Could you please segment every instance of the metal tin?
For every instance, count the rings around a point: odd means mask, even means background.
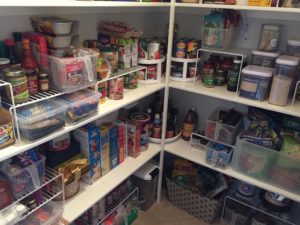
[[[160,44],[159,42],[154,40],[155,41],[151,41],[148,46],[148,59],[151,60],[157,60],[161,58],[160,55]]]
[[[195,40],[190,40],[187,45],[187,58],[196,58],[197,56],[198,46],[198,42]]]
[[[110,80],[109,81],[109,98],[113,100],[118,100],[123,99],[123,77],[119,77],[121,78],[117,78]]]
[[[179,40],[176,45],[175,53],[175,57],[178,58],[186,58],[186,50],[187,46],[185,41],[183,40]]]
[[[138,47],[138,55],[140,59],[148,59],[148,48],[149,40],[147,39],[140,39]]]
[[[157,79],[157,66],[155,65],[150,65],[148,66],[147,67],[147,80],[151,80],[155,79],[153,80]]]

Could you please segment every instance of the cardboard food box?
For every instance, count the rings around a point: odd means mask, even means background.
[[[119,120],[118,119],[115,123],[117,127],[118,131],[118,156],[119,164],[121,164],[125,159],[125,149],[126,129],[126,125],[123,121]]]
[[[101,177],[101,166],[100,139],[100,131],[98,127],[92,124],[88,124],[74,131],[74,138],[80,143],[81,153],[83,154],[88,158],[90,166],[90,170],[88,178],[89,178],[88,183],[91,184],[97,180]]]
[[[141,149],[140,148],[140,132],[141,126],[140,124],[129,120],[128,122],[127,120],[127,141],[128,155],[135,158],[139,156],[140,154]]]
[[[110,170],[110,137],[109,133],[110,131],[108,126],[102,125],[100,126],[101,140],[101,167],[102,175],[103,175],[107,174]]]

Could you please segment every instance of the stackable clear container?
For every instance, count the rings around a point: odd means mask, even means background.
[[[288,40],[287,43],[286,50],[286,54],[291,56],[300,57],[300,40]]]
[[[95,93],[94,91],[87,89],[83,90],[81,90],[76,92],[65,95],[59,97],[65,104],[67,108],[66,113],[67,122],[70,123],[75,123],[93,114],[97,113],[99,100],[101,95],[99,92]]]
[[[243,122],[243,118],[242,117],[235,126],[224,124],[218,121],[219,115],[220,110],[215,110],[209,117],[207,120],[205,136],[210,140],[217,142],[226,144],[231,145],[235,143],[235,140],[238,134],[242,127]]]
[[[233,40],[233,37],[237,34],[236,31],[238,29],[234,28],[230,28],[228,29],[222,28],[218,28],[202,27],[202,43],[203,47],[213,48],[222,49],[228,49]]]
[[[63,127],[65,123],[66,119],[66,111],[67,107],[62,101],[55,99],[50,99],[52,100],[47,100],[32,104],[28,106],[20,107],[22,108],[17,109],[17,114],[19,126],[21,137],[30,141],[34,141],[47,135]]]
[[[49,66],[51,73],[50,78],[52,87],[57,90],[64,92],[69,92],[78,90],[87,87],[91,86],[95,84],[97,80],[97,76],[96,65],[97,61],[98,53],[94,53],[93,55],[89,56],[85,56],[73,58],[60,58],[52,56],[48,56]]]
[[[240,82],[239,96],[256,100],[262,101],[266,99],[269,89],[272,76],[273,72],[272,68],[263,67],[259,66],[249,65],[250,66],[246,66],[242,71],[242,74]]]
[[[233,148],[229,147],[228,148],[221,151],[218,151],[218,150],[214,148],[214,142],[210,142],[205,146],[206,154],[206,161],[207,163],[216,167],[219,167],[224,169],[230,164],[233,152]]]
[[[275,67],[275,61],[276,59],[279,55],[279,53],[273,52],[267,52],[255,50],[254,49],[251,53],[251,56],[250,65],[254,65],[259,66],[273,68]]]
[[[258,47],[257,49],[261,51],[266,51],[275,52],[279,51],[280,44],[281,38],[281,33],[282,27],[281,25],[269,24],[263,24],[261,28],[260,37]]]
[[[276,64],[275,71],[272,83],[269,99],[269,103],[272,104],[281,106],[285,106],[288,102],[289,97],[293,94],[295,86],[297,75],[297,67],[299,63],[299,58],[291,56],[282,55],[276,59]]]
[[[16,199],[20,198],[37,188],[39,188],[44,181],[45,179],[45,160],[46,158],[42,155],[40,155],[40,160],[24,168],[17,170],[13,173],[12,174],[6,171],[1,171],[6,177],[10,184],[11,190],[13,194]]]

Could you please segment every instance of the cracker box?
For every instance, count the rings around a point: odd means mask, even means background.
[[[115,121],[115,123],[117,127],[118,131],[118,156],[119,164],[121,164],[125,159],[125,138],[126,138],[125,134],[126,129],[126,125],[123,121],[119,120]]]
[[[140,154],[140,135],[140,128],[141,130],[140,124],[137,123],[132,121],[127,121],[127,143],[128,155],[135,158],[139,156]]]
[[[104,125],[101,125],[100,129],[101,139],[101,167],[102,175],[103,175],[107,174],[110,170],[110,142],[109,127]]]
[[[74,131],[74,138],[80,143],[80,147],[82,154],[86,156],[88,159],[90,164],[90,168],[88,183],[91,184],[101,177],[101,166],[100,141],[100,131],[98,127],[92,124],[88,124]]]

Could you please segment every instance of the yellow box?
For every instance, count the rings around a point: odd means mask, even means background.
[[[251,6],[271,6],[272,1],[270,0],[248,0],[248,5]]]

